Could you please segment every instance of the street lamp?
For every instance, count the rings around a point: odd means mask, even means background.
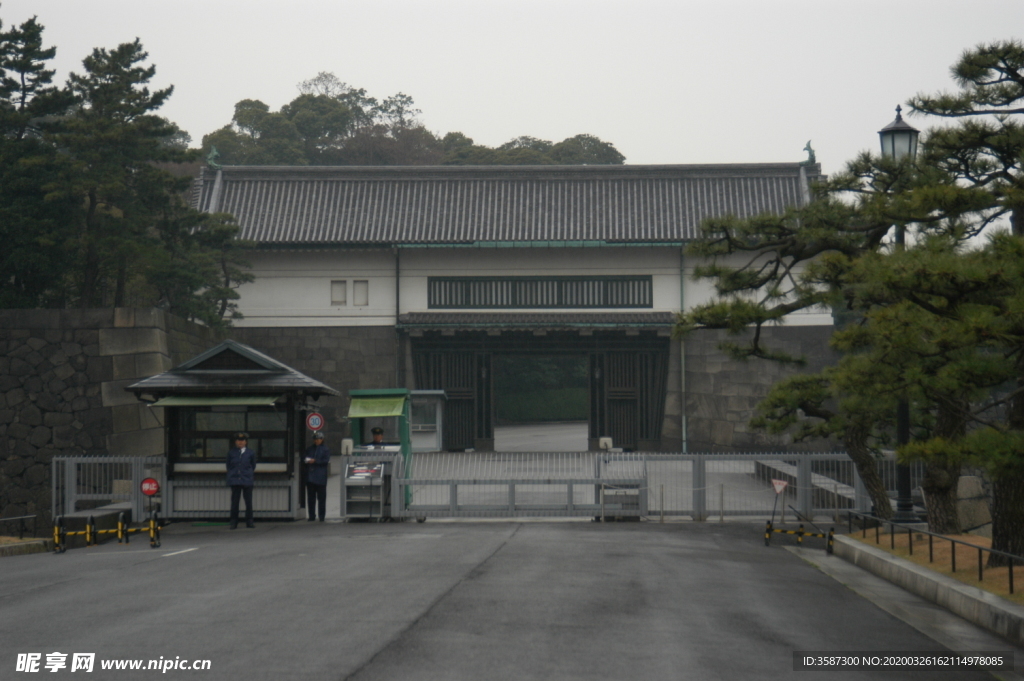
[[[905,122],[901,115],[901,106],[897,105],[895,120],[881,130],[879,132],[883,157],[899,160],[909,156],[912,162],[916,156],[919,131]]]
[[[897,104],[895,120],[879,131],[882,152],[882,156],[898,161],[908,158],[911,163],[916,159],[919,131],[902,120],[901,107]],[[897,464],[897,507],[894,521],[899,522],[918,522],[913,510],[910,467],[905,464]],[[910,437],[910,423],[909,402],[903,397],[897,404],[896,425],[897,446],[908,444]],[[902,249],[905,243],[905,226],[901,223],[896,224],[895,241],[897,248]]]

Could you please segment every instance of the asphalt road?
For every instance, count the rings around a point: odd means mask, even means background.
[[[259,523],[256,529],[229,531],[223,526],[177,524],[165,529],[161,548],[153,550],[143,541],[2,559],[0,573],[0,679],[36,678],[15,672],[18,653],[92,653],[97,654],[92,679],[417,680],[704,679],[832,679],[836,673],[793,672],[793,651],[944,651],[941,645],[889,614],[781,546],[764,547],[760,526],[754,524],[537,522],[311,523]],[[210,670],[103,671],[103,659],[210,660]],[[843,672],[842,679],[991,679],[985,671],[914,671]]]

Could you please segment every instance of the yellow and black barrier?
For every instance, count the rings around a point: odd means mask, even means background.
[[[769,546],[772,533],[796,535],[798,544],[802,546],[802,541],[804,537],[813,537],[826,539],[826,552],[830,554],[833,553],[834,543],[834,528],[830,528],[827,534],[823,533],[813,533],[805,531],[803,524],[800,524],[797,530],[774,529],[772,521],[767,521],[765,533],[765,545]]]
[[[54,553],[64,553],[67,548],[67,537],[74,536],[84,536],[86,546],[97,544],[100,536],[106,534],[116,534],[119,543],[129,543],[131,533],[147,532],[149,536],[151,548],[156,548],[160,546],[160,529],[159,520],[154,510],[144,526],[132,529],[126,521],[124,513],[119,514],[116,529],[97,530],[94,516],[88,516],[84,530],[76,531],[68,531],[63,524],[64,519],[61,515],[54,519],[53,531]]]

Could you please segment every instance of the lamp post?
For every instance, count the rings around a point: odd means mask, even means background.
[[[902,120],[901,107],[897,104],[895,120],[879,131],[882,153],[883,157],[898,160],[908,159],[912,163],[916,157],[919,131]],[[894,521],[899,522],[917,522],[918,519],[913,510],[910,467],[905,464],[897,464],[897,506]],[[897,404],[896,425],[897,447],[909,443],[910,433],[910,422],[909,403],[906,398],[901,398]],[[897,249],[903,250],[905,244],[905,226],[901,223],[896,223],[895,242]]]

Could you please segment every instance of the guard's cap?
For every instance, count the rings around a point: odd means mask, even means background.
[[[237,433],[236,433],[234,438],[236,441],[239,440],[248,440],[248,436],[247,433],[243,432],[239,432]]]
[[[319,439],[324,439],[324,434],[320,431],[315,431],[312,436],[314,440]]]
[[[383,434],[383,429],[379,427],[375,427],[371,429],[371,433],[374,434]]]

